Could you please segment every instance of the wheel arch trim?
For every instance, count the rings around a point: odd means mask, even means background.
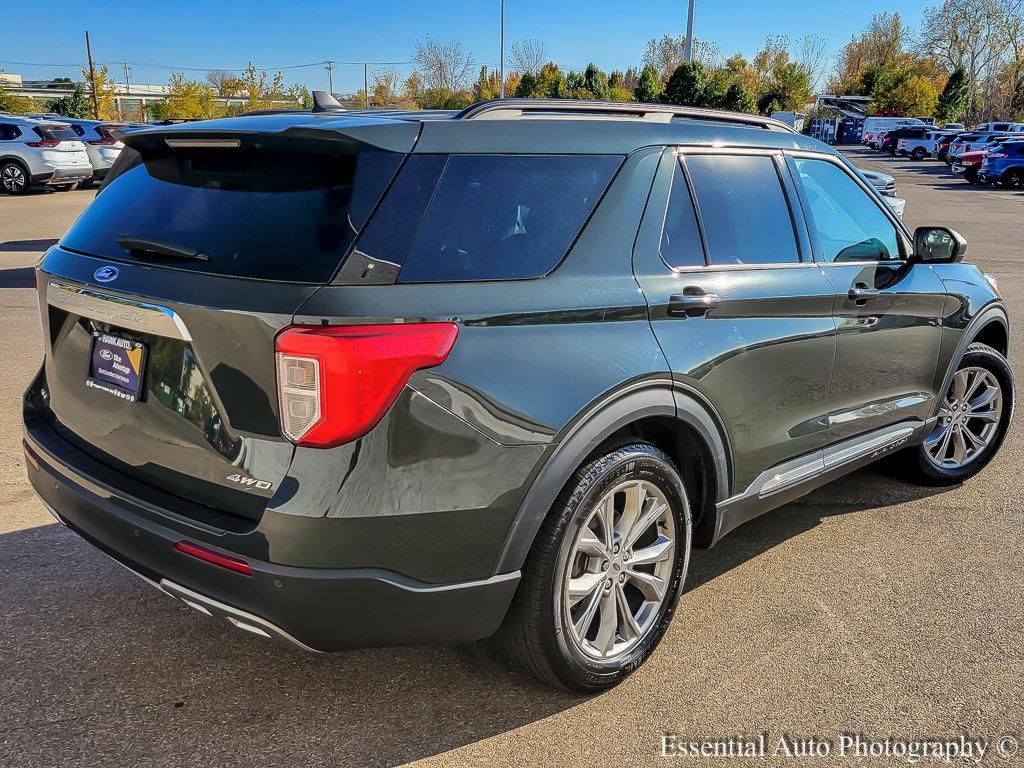
[[[703,399],[665,379],[640,382],[599,401],[574,420],[540,465],[539,470],[532,480],[507,535],[493,572],[501,573],[521,568],[543,522],[571,475],[598,446],[619,429],[646,418],[659,416],[673,418],[692,428],[704,443],[712,459],[719,501],[727,497],[730,491],[731,467],[728,447],[717,418]]]
[[[944,394],[948,389],[960,362],[969,347],[986,327],[994,323],[1001,325],[1004,332],[1009,340],[1009,324],[1005,307],[1002,302],[995,302],[987,305],[972,319],[964,331],[956,349],[951,357],[937,394],[933,416],[938,414]]]

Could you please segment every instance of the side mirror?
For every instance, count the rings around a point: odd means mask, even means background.
[[[967,241],[955,230],[945,227],[934,227],[926,226],[917,228],[914,233],[914,261],[928,263],[956,263],[961,261],[967,249]]]

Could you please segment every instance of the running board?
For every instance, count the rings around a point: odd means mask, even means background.
[[[934,419],[927,422],[913,420],[903,422],[848,439],[812,453],[777,465],[762,473],[741,493],[719,503],[715,542],[731,530],[765,512],[800,497],[815,488],[892,452],[920,442],[934,427]]]

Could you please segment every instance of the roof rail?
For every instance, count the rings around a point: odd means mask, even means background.
[[[486,101],[471,105],[457,114],[455,119],[511,119],[531,116],[541,118],[564,118],[581,117],[646,120],[667,123],[677,118],[736,124],[783,132],[798,133],[795,129],[776,119],[743,113],[667,104],[561,99],[523,99],[507,98]]]

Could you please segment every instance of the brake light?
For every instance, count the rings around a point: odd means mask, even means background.
[[[244,560],[195,543],[183,540],[176,543],[173,548],[181,553],[244,575],[251,576],[252,572],[251,566]]]
[[[53,148],[57,147],[60,142],[55,140],[43,140],[39,141],[31,142],[26,142],[26,145],[31,147],[38,148]]]
[[[275,340],[277,384],[282,433],[297,445],[316,447],[337,446],[361,437],[373,429],[397,398],[414,371],[440,365],[447,357],[458,335],[458,327],[451,323],[346,326],[291,326],[280,333]]]

